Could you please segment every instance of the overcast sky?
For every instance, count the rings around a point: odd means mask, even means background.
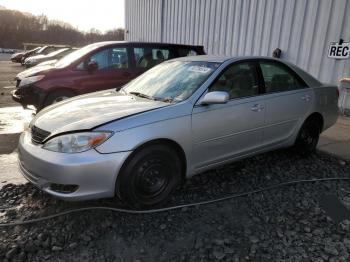
[[[103,31],[110,29],[125,27],[124,10],[124,0],[100,0],[96,1],[86,0],[58,0],[54,1],[50,0],[0,0],[0,5],[5,7],[8,9],[13,9],[38,15],[44,14],[50,19],[60,20],[69,23],[80,30],[89,30],[93,28]]]

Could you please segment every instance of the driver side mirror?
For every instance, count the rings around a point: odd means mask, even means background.
[[[98,68],[98,63],[95,61],[90,61],[87,65],[87,69],[90,73],[97,70]]]
[[[200,105],[220,104],[226,103],[229,99],[229,95],[227,92],[221,91],[211,91],[213,92],[209,92],[206,94],[205,95],[200,102]]]

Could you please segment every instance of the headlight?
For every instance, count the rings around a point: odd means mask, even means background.
[[[51,151],[63,153],[77,153],[89,150],[96,147],[106,141],[114,133],[110,132],[80,132],[82,133],[77,133],[62,135],[51,139],[46,142],[43,146],[44,149]]]
[[[25,86],[39,81],[43,79],[46,76],[44,75],[39,75],[35,76],[24,78],[21,80],[19,87]]]

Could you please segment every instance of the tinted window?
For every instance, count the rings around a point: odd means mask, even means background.
[[[127,49],[125,48],[108,48],[110,49],[105,49],[96,53],[90,57],[86,63],[87,64],[92,61],[96,62],[98,66],[98,70],[115,69],[123,69],[128,68],[128,64]],[[78,69],[82,69],[83,65],[79,64],[77,68]]]
[[[267,61],[261,61],[260,64],[261,69],[265,83],[266,94],[267,93],[280,92],[287,91],[304,88],[307,86],[285,66],[275,62]]]
[[[145,47],[143,48],[134,48],[134,55],[135,63],[136,67],[145,68],[150,68],[164,61],[174,57],[173,54],[172,50],[164,48],[155,48]]]
[[[178,50],[177,48],[177,50],[179,57],[191,56],[195,56],[199,54],[194,50],[190,49],[179,48]]]
[[[234,64],[228,67],[221,75],[212,85],[209,89],[209,91],[224,91],[229,93],[230,99],[246,97],[257,95],[259,93],[258,86],[258,79],[256,69],[254,64],[248,62],[246,63]]]

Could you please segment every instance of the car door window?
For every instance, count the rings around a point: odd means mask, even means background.
[[[98,70],[121,69],[127,69],[129,64],[128,62],[127,49],[125,48],[108,48],[110,49],[105,49],[96,53],[89,58],[86,63],[87,64],[92,61],[96,62],[98,66]],[[82,65],[78,64],[77,69],[81,69]]]
[[[199,54],[194,50],[190,49],[179,48],[178,50],[177,48],[178,56],[180,57],[191,56],[195,56]]]
[[[254,96],[259,94],[258,83],[258,78],[256,68],[254,63],[248,62],[243,62],[245,63],[234,64],[230,66],[223,72],[219,78],[215,80],[211,87],[210,86],[209,91],[226,91],[229,95],[230,99],[240,98]]]
[[[305,83],[288,69],[287,67],[279,63],[271,61],[260,61],[260,66],[265,84],[265,89],[266,93],[282,92],[294,90],[304,88],[306,87]]]
[[[136,67],[141,68],[150,68],[162,62],[171,58],[173,58],[173,53],[171,49],[163,48],[157,48],[145,47],[143,48],[134,48],[134,58]]]

